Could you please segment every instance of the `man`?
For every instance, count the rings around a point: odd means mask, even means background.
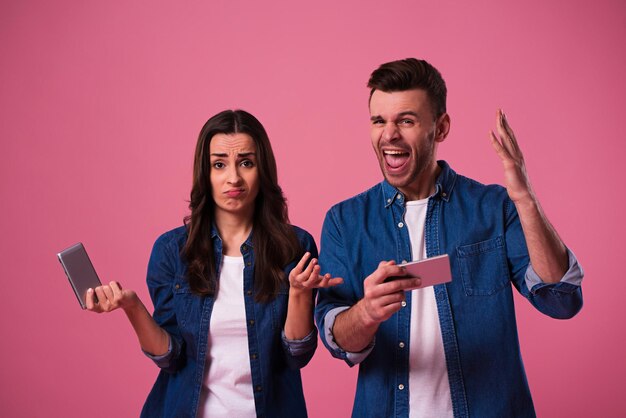
[[[359,375],[353,411],[354,417],[531,417],[535,414],[520,355],[511,284],[539,310],[553,318],[570,318],[580,310],[582,270],[546,218],[532,190],[515,136],[503,112],[498,110],[496,121],[497,135],[491,132],[491,142],[504,167],[505,186],[486,186],[455,173],[446,162],[436,160],[437,146],[445,140],[450,130],[450,118],[446,111],[446,86],[439,72],[424,60],[409,59],[382,64],[369,79],[372,144],[385,180],[368,190],[329,209],[322,230],[320,263],[323,271],[344,278],[345,284],[320,291],[316,317],[322,340],[334,356],[345,360],[350,365],[359,364]],[[409,278],[397,263],[440,255],[449,254],[453,281],[432,287],[420,288],[420,278]]]

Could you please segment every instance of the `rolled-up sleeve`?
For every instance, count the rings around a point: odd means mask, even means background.
[[[170,340],[168,352],[162,355],[154,356],[146,353],[155,363],[159,367],[169,372],[177,371],[181,363],[184,342],[179,330],[175,312],[172,288],[175,276],[174,257],[178,255],[174,255],[169,247],[169,241],[164,234],[155,242],[148,266],[147,283],[154,308],[153,317],[157,324],[169,334]]]
[[[558,284],[565,283],[574,286],[580,287],[584,276],[584,272],[576,257],[568,247],[567,251],[568,257],[568,269]],[[544,283],[537,273],[533,269],[532,264],[529,264],[525,276],[527,286],[531,291],[531,293],[536,294],[538,290],[546,286],[550,285],[550,283]],[[571,286],[560,286],[568,289]]]
[[[335,277],[340,277],[344,278],[344,283],[330,288],[320,289],[315,313],[316,321],[320,330],[320,338],[333,357],[341,359],[351,366],[359,363],[364,360],[371,351],[374,345],[374,341],[362,351],[358,353],[345,352],[336,342],[332,332],[336,316],[353,306],[362,296],[358,292],[357,288],[362,288],[362,280],[359,284],[359,278],[355,276],[354,269],[346,263],[349,258],[346,253],[346,246],[344,239],[350,236],[350,232],[344,233],[337,218],[336,207],[329,209],[325,219],[322,231],[320,262],[322,273],[329,273]]]
[[[350,308],[348,307],[339,307],[329,310],[326,314],[324,320],[324,327],[323,331],[324,335],[324,339],[329,347],[342,358],[351,366],[358,364],[365,360],[372,350],[375,344],[375,337],[361,352],[349,352],[342,349],[337,343],[332,332],[336,316]]]
[[[172,362],[172,358],[177,358],[180,354],[180,345],[177,340],[170,337],[169,339],[168,350],[167,352],[161,355],[153,355],[143,350],[142,351],[147,357],[154,361],[157,366],[161,368],[167,369]]]
[[[295,357],[299,357],[308,353],[314,351],[317,345],[317,330],[314,328],[308,335],[301,339],[295,339],[291,340],[286,337],[284,330],[282,331],[281,335],[283,346],[290,356]]]
[[[285,334],[284,327],[281,332],[281,340],[287,363],[291,369],[299,369],[307,365],[313,356],[317,347],[318,342],[317,339],[318,333],[317,329],[314,325],[310,333],[301,339],[288,339]],[[307,232],[298,228],[297,231],[299,241],[302,246],[302,250],[311,254],[310,258],[318,258],[318,253],[317,246],[313,237]],[[296,265],[293,263],[285,269],[285,274],[289,275],[291,268]],[[317,292],[314,288],[311,297],[314,305]]]

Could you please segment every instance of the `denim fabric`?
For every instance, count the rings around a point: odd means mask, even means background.
[[[171,338],[170,351],[163,356],[150,356],[161,370],[142,410],[142,417],[196,417],[202,387],[211,314],[215,298],[211,296],[202,297],[192,293],[186,278],[186,266],[180,254],[187,238],[187,232],[184,226],[163,234],[155,243],[148,267],[147,281],[151,297],[155,308],[153,316],[157,323],[167,331]],[[244,270],[243,286],[248,333],[248,343],[256,412],[258,417],[307,417],[306,408],[299,369],[307,364],[313,355],[317,344],[317,331],[315,330],[303,340],[287,341],[282,334],[287,311],[288,297],[288,284],[287,280],[275,299],[267,303],[254,302],[253,278],[254,274],[254,251],[251,235],[241,247],[245,265]],[[299,228],[293,227],[304,251],[310,251],[313,257],[317,257],[317,248],[311,235]],[[216,266],[221,266],[222,241],[214,228],[212,234]],[[287,276],[297,260],[283,268]]]
[[[574,316],[582,307],[581,281],[583,272],[570,251],[570,269],[559,284],[544,284],[530,267],[528,253],[518,215],[504,188],[496,185],[486,186],[457,174],[443,161],[438,161],[442,170],[436,181],[436,193],[429,199],[425,227],[427,257],[445,254],[450,256],[453,281],[434,288],[438,310],[455,417],[534,417],[535,413],[521,358],[511,284],[540,311],[552,317],[564,319]],[[324,343],[334,356],[354,365],[347,354],[332,339],[332,324],[325,323],[338,308],[352,305],[363,297],[363,280],[376,269],[380,260],[412,261],[409,236],[403,217],[405,210],[404,195],[384,181],[369,190],[332,207],[327,214],[322,233],[320,263],[323,271],[345,278],[345,284],[319,292],[316,319]],[[406,292],[406,306],[380,325],[370,352],[360,364],[353,417],[409,417],[409,390],[408,382],[411,293]]]

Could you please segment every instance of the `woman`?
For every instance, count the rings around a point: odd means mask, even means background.
[[[87,309],[97,312],[107,312],[120,308],[124,310],[137,334],[142,349],[162,369],[142,411],[142,416],[188,417],[246,417],[251,416],[280,417],[298,417],[307,416],[299,369],[307,364],[316,349],[317,333],[313,323],[314,288],[333,286],[343,279],[320,276],[315,242],[307,232],[288,223],[286,202],[278,184],[275,160],[265,129],[255,117],[243,110],[223,111],[209,119],[201,131],[196,148],[190,204],[191,214],[185,220],[185,225],[164,234],[155,242],[148,268],[147,282],[155,310],[152,318],[134,291],[121,288],[116,282],[88,291]]]

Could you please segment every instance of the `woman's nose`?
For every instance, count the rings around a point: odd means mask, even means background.
[[[230,184],[238,185],[241,181],[241,177],[239,171],[237,167],[231,167],[228,172],[227,182]]]

